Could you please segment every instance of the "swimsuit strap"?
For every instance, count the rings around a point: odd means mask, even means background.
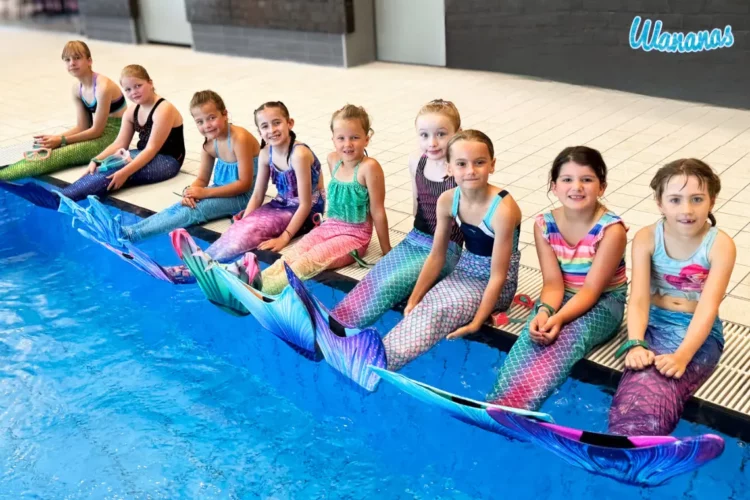
[[[452,207],[451,211],[453,218],[457,219],[457,220],[460,226],[460,219],[458,215],[459,204],[460,200],[460,190],[459,188],[455,188],[453,200]]]
[[[483,222],[488,229],[491,228],[491,221],[497,208],[504,197],[508,194],[507,190],[502,190],[495,198],[491,204],[484,218],[483,217]]]
[[[93,72],[92,84],[93,82],[93,94],[94,96],[92,104],[87,103],[82,93],[83,88],[82,83],[79,83],[79,97],[88,108],[92,108],[96,105],[97,101],[96,96],[96,92],[97,78],[98,74]]]
[[[231,153],[232,150],[231,143],[231,123],[228,128],[227,136],[228,146],[228,147]],[[215,154],[217,159],[221,160],[218,149],[218,139],[214,139],[214,144]]]
[[[343,160],[339,160],[334,167],[332,174],[332,177],[335,178],[335,176],[339,168],[343,163]]]

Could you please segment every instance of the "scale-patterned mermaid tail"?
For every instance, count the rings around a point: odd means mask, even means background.
[[[104,131],[98,138],[69,145],[52,150],[48,158],[37,160],[30,160],[24,159],[4,168],[0,168],[0,180],[9,181],[18,180],[23,178],[49,174],[71,167],[88,164],[92,158],[99,154],[116,139],[121,125],[121,118],[114,118],[110,117],[107,121]]]
[[[412,380],[402,375],[373,367],[373,371],[385,380],[428,405],[440,408],[459,420],[507,437],[534,443],[553,453],[570,464],[596,474],[605,476],[624,483],[645,486],[659,485],[678,475],[693,471],[722,454],[725,442],[718,436],[709,434],[681,439],[669,436],[645,436],[631,437],[593,433],[554,424],[551,417],[545,414],[469,400]]]
[[[71,215],[73,219],[72,225],[82,235],[92,241],[106,248],[140,270],[157,279],[173,283],[178,283],[166,270],[145,253],[128,242],[117,238],[120,222],[119,215],[112,217],[107,208],[94,197],[89,197],[89,207],[85,209],[71,200],[61,195],[59,212]]]
[[[314,327],[306,308],[297,295],[290,287],[285,288],[280,294],[273,296],[268,295],[247,284],[220,264],[214,263],[212,270],[215,274],[220,285],[226,288],[249,312],[261,325],[308,359],[318,361],[322,359],[322,355],[316,348]]]
[[[374,366],[383,368],[387,365],[385,351],[381,338],[375,329],[369,328],[360,331],[352,328],[348,328],[337,321],[322,304],[317,301],[309,292],[302,281],[296,276],[288,264],[284,263],[284,267],[291,287],[298,296],[307,309],[309,315],[313,320],[315,331],[315,337],[318,348],[329,365],[358,385],[369,391],[373,391],[379,381],[379,377],[369,366]]]

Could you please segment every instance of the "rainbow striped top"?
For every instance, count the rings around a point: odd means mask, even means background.
[[[583,238],[574,246],[570,246],[563,237],[551,212],[540,214],[536,217],[535,221],[542,231],[543,236],[552,248],[558,260],[562,273],[564,285],[566,291],[575,293],[583,287],[587,275],[591,269],[599,243],[603,237],[606,228],[615,224],[624,224],[621,218],[612,212],[607,210],[584,238]],[[627,284],[625,256],[624,254],[616,271],[604,292],[619,291],[626,292]]]

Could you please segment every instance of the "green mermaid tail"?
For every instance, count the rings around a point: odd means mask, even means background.
[[[70,167],[88,164],[92,158],[100,153],[116,139],[121,125],[121,118],[109,117],[102,136],[95,139],[65,146],[53,150],[48,158],[43,160],[29,161],[24,159],[4,168],[0,168],[0,180],[9,181],[53,173]]]

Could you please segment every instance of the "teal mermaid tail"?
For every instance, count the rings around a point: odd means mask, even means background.
[[[248,285],[222,265],[214,262],[212,270],[221,286],[227,290],[264,328],[275,335],[305,357],[314,361],[322,360],[322,355],[316,348],[314,328],[306,308],[297,295],[290,287],[286,287],[279,295],[270,296]]]
[[[338,322],[322,304],[314,298],[306,288],[303,282],[297,277],[288,264],[283,263],[290,286],[305,306],[309,315],[313,320],[316,344],[328,364],[358,385],[369,391],[374,391],[379,381],[379,376],[371,370],[371,366],[383,368],[387,365],[386,359],[385,348],[377,331],[372,328],[361,330],[350,328]]]
[[[248,316],[250,312],[230,291],[218,278],[216,270],[218,269],[211,258],[200,249],[185,229],[178,229],[170,233],[172,244],[178,255],[190,272],[191,276],[195,279],[209,301],[224,311],[237,316]]]
[[[550,415],[543,413],[517,409],[464,398],[411,379],[401,374],[377,367],[370,368],[386,381],[394,385],[401,390],[428,405],[439,408],[454,418],[465,423],[521,441],[528,441],[528,438],[512,429],[502,425],[490,416],[489,409],[494,408],[499,411],[510,412],[529,417],[541,421],[552,423],[554,421]]]

